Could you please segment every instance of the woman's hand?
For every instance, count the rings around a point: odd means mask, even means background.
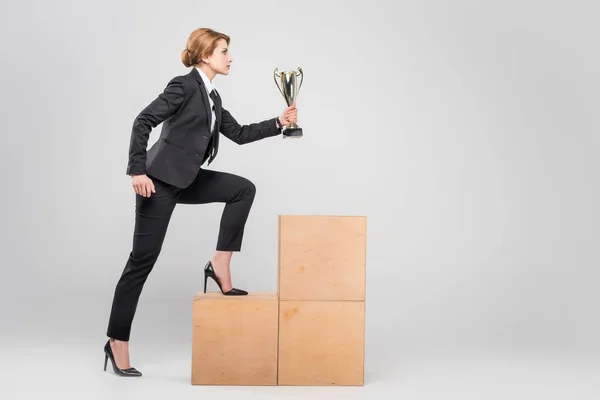
[[[279,116],[280,122],[285,126],[289,125],[291,123],[296,123],[297,121],[297,111],[296,104],[295,101],[292,105],[284,109],[283,113]]]
[[[156,193],[155,188],[153,183],[151,179],[147,175],[143,174],[144,175],[132,175],[132,185],[136,194],[146,197],[150,197],[151,193]]]

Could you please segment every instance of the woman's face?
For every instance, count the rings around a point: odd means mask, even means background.
[[[227,43],[224,39],[220,39],[217,43],[217,45],[212,55],[207,58],[207,63],[217,74],[228,75],[230,69],[230,65],[232,61],[229,51]]]

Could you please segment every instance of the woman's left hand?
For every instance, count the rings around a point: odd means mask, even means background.
[[[286,108],[285,108],[281,115],[279,117],[280,121],[285,125],[287,126],[291,123],[296,123],[297,121],[297,111],[296,104],[295,102],[290,106]]]

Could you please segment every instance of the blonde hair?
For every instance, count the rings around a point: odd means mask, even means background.
[[[191,33],[187,40],[186,47],[181,54],[182,63],[187,67],[198,65],[204,57],[212,54],[217,45],[217,40],[224,39],[229,46],[230,41],[230,37],[227,35],[208,28],[198,28]]]

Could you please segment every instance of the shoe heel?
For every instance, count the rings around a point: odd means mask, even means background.
[[[222,294],[227,295],[247,295],[249,292],[239,289],[233,288],[226,292],[224,292],[221,283],[214,270],[211,262],[209,261],[206,265],[204,269],[205,282],[204,293],[206,293],[206,286],[208,277],[212,278],[215,282],[219,288]]]
[[[104,349],[105,356],[104,371],[106,371],[108,358],[110,358],[113,369],[115,373],[120,376],[133,377],[137,377],[142,376],[142,373],[136,369],[132,367],[125,369],[121,369],[117,367],[115,359],[110,346],[110,340],[106,342]]]

